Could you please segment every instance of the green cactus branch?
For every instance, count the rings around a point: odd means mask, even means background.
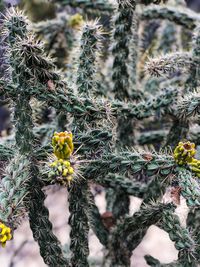
[[[140,23],[143,25],[142,30],[141,37],[140,35],[139,42],[139,51],[143,56],[149,51],[152,49],[152,42],[159,37],[157,37],[158,33],[158,30],[161,24],[155,21],[144,21]]]
[[[123,1],[117,0],[117,8],[115,16],[113,16],[113,29],[112,38],[113,40],[111,48],[113,58],[112,75],[113,87],[112,89],[115,99],[122,100],[130,99],[133,92],[130,89],[130,74],[131,68],[129,68],[129,61],[135,60],[131,58],[131,51],[130,46],[131,40],[135,37],[136,33],[136,25],[133,23],[136,5],[136,1]],[[117,120],[117,133],[116,148],[118,149],[123,146],[129,146],[134,143],[133,138],[133,121],[119,116]],[[117,219],[129,212],[130,199],[123,191],[118,189],[119,190],[113,190],[112,195],[113,195],[112,212],[116,219]],[[132,77],[135,77],[136,68],[132,70]],[[137,47],[135,42],[132,49],[133,53]],[[133,88],[134,93],[137,88]],[[132,86],[137,85],[132,83]],[[133,29],[135,30],[133,33]]]
[[[169,7],[149,7],[151,8],[147,8],[140,14],[140,18],[141,20],[160,19],[166,19],[173,22],[177,24],[185,27],[191,30],[192,30],[196,27],[197,23],[200,19],[200,18],[196,13],[189,10],[180,8],[178,11],[177,8]]]
[[[78,62],[77,78],[76,82],[78,91],[79,93],[83,93],[86,97],[89,93],[94,92],[97,90],[97,86],[96,81],[94,77],[96,71],[95,64],[97,54],[100,50],[101,46],[100,42],[102,38],[102,26],[98,25],[98,21],[95,21],[91,23],[88,23],[84,26],[82,34],[81,43],[80,54]]]
[[[200,130],[198,125],[193,125],[195,126],[190,127],[190,130],[188,134],[188,139],[190,140],[197,145],[199,145],[199,130]]]
[[[118,188],[123,191],[128,195],[131,195],[142,198],[146,192],[148,187],[148,184],[146,185],[143,184],[130,179],[125,177],[125,176],[114,174],[107,174],[106,176],[98,178],[98,177],[93,179],[95,183],[99,184],[107,188],[111,188],[115,189]]]
[[[113,9],[112,5],[107,2],[109,1],[103,0],[74,0],[50,0],[53,2],[58,2],[60,4],[64,5],[68,5],[74,8],[83,8],[86,13],[88,9],[90,10],[105,11],[109,12],[113,10]]]
[[[188,206],[199,206],[200,204],[200,188],[199,184],[196,180],[196,179],[192,177],[192,173],[184,168],[179,168],[178,173],[179,173],[176,179],[177,179],[178,182],[180,187],[181,187],[181,193],[183,196],[187,201]]]
[[[121,102],[116,100],[111,102],[100,99],[95,100],[95,102],[93,98],[81,98],[75,95],[68,90],[58,89],[57,92],[47,91],[45,87],[39,91],[37,87],[37,90],[33,90],[32,92],[39,100],[43,101],[47,99],[49,104],[57,109],[62,110],[66,112],[73,113],[76,118],[78,119],[82,117],[86,120],[96,120],[106,118],[108,114],[118,116],[118,114],[129,118],[134,118],[139,119],[146,118],[154,114],[154,110],[158,110],[162,108],[167,108],[175,101],[177,94],[177,90],[173,88],[174,89],[166,89],[156,97],[152,97],[149,101],[136,104],[128,103]]]
[[[70,210],[69,224],[71,227],[70,237],[71,237],[70,249],[72,253],[71,258],[71,267],[85,267],[89,266],[87,258],[89,254],[88,241],[88,234],[89,230],[88,221],[88,213],[87,211],[89,206],[88,199],[88,187],[86,182],[82,181],[77,185],[73,185],[69,190],[69,212]]]
[[[167,76],[175,73],[176,72],[180,71],[183,73],[189,73],[190,69],[194,63],[191,53],[187,52],[178,52],[174,53],[169,53],[162,56],[156,57],[151,59],[147,62],[145,67],[149,74],[153,76],[158,76],[156,77],[167,75]]]
[[[16,92],[17,86],[12,84],[8,83],[9,82],[1,79],[0,80],[0,96],[3,96],[7,98],[12,97],[12,98],[16,97]]]
[[[179,101],[177,108],[177,115],[181,118],[185,118],[198,115],[200,111],[200,96],[198,92],[193,92],[195,93],[191,93],[185,96],[181,99]]]
[[[0,161],[6,161],[10,159],[14,156],[14,152],[12,148],[7,146],[8,145],[0,144]]]
[[[181,118],[174,116],[173,117],[173,123],[169,132],[167,136],[165,146],[170,146],[173,148],[178,144],[179,140],[183,140],[186,139],[189,129],[189,120],[186,119],[188,118]]]
[[[126,104],[123,102],[118,101],[108,102],[102,99],[94,101],[93,99],[89,98],[80,98],[69,91],[58,90],[57,92],[53,92],[45,91],[35,92],[37,99],[43,101],[48,99],[49,104],[56,108],[60,110],[66,111],[70,113],[73,112],[77,119],[83,116],[86,120],[90,118],[94,120],[99,119],[107,118],[107,113],[112,115],[119,114],[131,118],[136,118],[141,119],[153,115],[151,108],[154,110],[159,109],[163,107],[167,107],[174,101],[177,94],[177,91],[173,89],[168,89],[170,90],[165,90],[155,98],[152,97],[149,101],[136,104]]]
[[[159,262],[160,261],[156,259],[149,255],[147,255],[144,257],[148,265],[152,266],[153,267],[181,267],[183,266],[182,263],[178,263],[177,261],[167,264],[162,264]]]
[[[49,54],[54,58],[54,62],[59,68],[66,69],[66,64],[67,64],[69,60],[69,56],[72,49],[75,41],[75,37],[76,29],[73,28],[70,24],[70,20],[73,19],[73,16],[69,16],[64,12],[59,12],[55,19],[47,20],[36,23],[31,27],[36,35],[36,37],[40,39],[45,41],[44,47],[47,54],[49,55]]]
[[[145,191],[142,198],[144,203],[147,203],[153,199],[156,199],[161,200],[166,190],[169,185],[169,183],[168,181],[164,182],[165,181],[159,178],[161,177],[155,177],[151,179],[146,186]]]
[[[50,90],[47,86],[41,85],[38,87],[33,87],[29,89],[29,93],[35,96],[38,100],[48,102],[49,105],[61,111],[73,113],[76,118],[79,119],[83,117],[86,121],[91,119],[96,120],[106,118],[109,114],[115,116],[119,116],[119,115],[130,118],[134,118],[139,119],[146,118],[154,115],[154,110],[156,111],[163,108],[164,109],[169,107],[176,99],[178,91],[175,88],[165,89],[155,97],[151,97],[147,102],[142,101],[138,104],[128,103],[123,102],[118,100],[108,101],[101,99],[86,98],[75,95],[70,88],[57,88],[57,90]],[[13,95],[13,91],[14,87],[10,84],[6,85],[5,81],[1,88],[7,93]],[[14,91],[14,95],[16,94]]]
[[[199,70],[200,62],[200,25],[198,22],[196,29],[195,27],[195,32],[193,38],[192,47],[192,51],[193,65],[191,65],[190,71],[190,75],[187,81],[186,80],[186,85],[185,85],[187,93],[188,92],[194,92],[199,86],[199,81],[198,83],[200,76]]]
[[[133,177],[138,175],[141,173],[145,174],[149,177],[155,175],[155,174],[160,175],[166,176],[174,172],[172,171],[176,168],[176,164],[172,156],[162,154],[160,155],[155,153],[149,153],[133,151],[128,152],[127,150],[123,152],[113,153],[108,153],[104,155],[99,159],[94,160],[88,163],[88,166],[85,168],[84,172],[88,177],[96,179],[99,177],[100,179],[109,173],[113,174],[116,173],[123,175],[129,176]]]
[[[97,129],[93,128],[95,129],[90,129],[84,132],[78,132],[74,137],[74,141],[75,149],[77,149],[79,153],[79,154],[83,156],[87,154],[87,160],[91,158],[92,159],[94,159],[96,153],[98,155],[97,156],[105,150],[105,142],[107,145],[108,150],[111,147],[113,138],[113,134],[105,128],[106,129],[98,128]],[[53,152],[51,145],[47,142],[46,144],[36,149],[34,153],[37,160],[43,160],[47,159],[48,155],[49,154]],[[0,154],[0,160],[5,160],[9,159],[9,155],[12,156],[13,154],[13,150],[2,144],[1,146],[0,144],[0,151],[2,151],[2,154]],[[49,129],[47,124],[45,128],[41,127],[36,127],[34,128],[34,132],[37,138],[41,138],[41,135],[45,134],[48,129]]]
[[[64,5],[68,5],[74,8],[83,8],[86,13],[87,11],[87,9],[102,11],[112,12],[114,9],[114,5],[110,4],[108,1],[104,0],[65,0],[51,0],[51,2],[53,2],[58,3]],[[136,2],[141,4],[148,5],[152,3],[155,4],[165,3],[168,1],[166,0],[139,0]],[[131,3],[131,0],[130,1]]]
[[[15,126],[16,128],[16,135],[15,133],[16,144],[19,148],[21,154],[25,154],[30,153],[34,144],[34,136],[32,131],[33,125],[31,117],[32,113],[32,110],[29,103],[30,99],[30,98],[26,96],[21,94],[16,103],[15,110],[14,118],[16,122]]]
[[[105,226],[102,221],[101,215],[99,212],[99,210],[95,203],[94,198],[95,197],[91,194],[93,193],[89,193],[89,207],[88,211],[89,215],[88,214],[89,223],[92,229],[101,243],[102,244],[106,247],[108,246],[109,231],[108,230]]]
[[[95,205],[91,205],[92,200],[87,181],[85,180],[78,185],[72,185],[72,187],[69,191],[69,208],[70,214],[69,223],[71,227],[70,235],[71,239],[70,248],[72,252],[71,263],[72,267],[81,267],[89,266],[88,260],[89,250],[88,238],[89,230],[89,222],[99,239],[100,241],[106,244],[107,235],[103,226],[104,225],[100,223],[98,229],[97,226],[98,221],[100,222],[100,216]],[[86,24],[83,28],[78,66],[76,84],[78,93],[86,97],[96,91],[97,87],[96,81],[94,76],[96,72],[95,63],[97,54],[100,49],[100,42],[102,38],[102,27],[98,25],[98,21],[94,21],[94,22]],[[79,124],[74,115],[74,126],[77,132],[83,132],[87,131],[87,126],[84,119],[80,119]],[[91,217],[92,212],[94,216],[92,222]],[[101,232],[103,236],[99,236]]]
[[[143,94],[141,90],[137,91],[138,90],[137,86],[138,82],[138,70],[137,66],[139,58],[139,54],[138,50],[139,46],[139,33],[138,35],[139,28],[139,24],[138,17],[136,12],[133,13],[132,32],[132,37],[130,47],[130,55],[131,61],[129,65],[131,65],[130,68],[130,74],[131,72],[130,78],[131,88],[132,86],[132,91],[131,96],[132,94],[132,99],[139,100],[137,99],[142,99],[142,94]]]
[[[140,145],[151,144],[156,144],[163,141],[167,135],[168,131],[166,130],[154,130],[152,131],[144,132],[140,132],[140,134],[137,139],[137,141]]]
[[[124,193],[129,196],[129,195],[142,198],[144,197],[151,196],[148,198],[151,198],[152,194],[150,193],[151,187],[152,184],[154,179],[149,181],[146,185],[143,181],[138,181],[139,177],[138,179],[134,179],[126,177],[126,174],[121,175],[117,174],[111,174],[109,173],[104,176],[103,175],[99,177],[91,178],[89,174],[89,178],[87,172],[91,170],[90,168],[84,168],[85,172],[82,169],[82,175],[87,178],[93,182],[102,186],[108,189],[118,189]],[[41,171],[41,178],[44,182],[45,186],[46,185],[52,184],[52,178],[47,175],[48,171],[47,170],[43,171]],[[159,190],[157,195],[161,195],[160,190]],[[139,175],[137,172],[136,176]]]
[[[196,247],[196,243],[194,239],[191,236],[188,230],[180,225],[180,222],[178,216],[174,214],[169,210],[164,210],[163,213],[162,219],[158,225],[169,234],[170,239],[174,242],[175,242],[175,246],[176,248],[179,252],[178,257],[179,261],[184,265],[181,266],[186,266],[185,263],[188,262],[192,267],[192,263],[195,261]]]
[[[167,76],[169,77],[177,72],[181,72],[182,76],[184,72],[190,74],[189,78],[187,80],[185,87],[188,87],[190,83],[194,91],[197,86],[195,86],[196,80],[198,76],[198,53],[192,52],[177,52],[175,53],[170,53],[163,56],[158,57],[150,59],[146,65],[146,69],[151,75],[159,77],[160,76]],[[196,107],[196,102],[191,99],[194,95],[188,95],[179,101],[178,106],[172,116],[173,122],[172,126],[167,137],[166,144],[164,145],[174,147],[178,143],[180,139],[184,139],[187,135],[189,130],[189,120],[186,118],[194,114],[195,116],[196,111],[198,114],[198,103]],[[197,36],[194,43],[193,41],[193,47],[195,47],[198,52],[198,38]],[[193,91],[188,89],[187,89],[187,91]],[[198,37],[198,30],[197,35]]]
[[[28,190],[28,184],[30,180],[30,164],[26,157],[16,154],[10,161],[6,167],[1,181],[0,188],[0,220],[10,225],[12,229],[16,229],[20,223],[22,218],[25,213],[25,204],[27,200]]]
[[[28,23],[27,19],[24,15],[23,12],[16,10],[12,8],[13,9],[7,10],[6,16],[5,14],[3,23],[4,27],[2,31],[2,33],[8,38],[8,42],[12,47],[16,42],[16,38],[21,37],[19,38],[24,38],[28,31],[27,29]]]
[[[169,0],[139,0],[138,2],[145,5],[154,4],[158,5],[164,3],[165,3]]]
[[[9,145],[9,148],[7,144],[0,144],[0,161],[7,161],[11,159],[15,154],[14,149],[15,148]],[[36,149],[36,151],[34,153],[35,157],[38,161],[41,160],[43,160],[47,158],[49,153],[52,153],[52,147],[50,145],[46,145]]]
[[[112,239],[110,240],[111,252],[113,252],[113,259],[112,266],[130,266],[130,256],[132,252],[137,246],[141,240],[144,236],[148,228],[152,225],[158,222],[162,217],[163,211],[168,210],[175,209],[171,204],[153,203],[146,205],[142,205],[141,209],[137,212],[131,217],[126,217],[123,221],[118,223],[113,231],[112,235]],[[127,256],[122,258],[122,254]],[[123,259],[126,262],[122,262]],[[140,225],[140,228],[137,226]]]
[[[160,35],[158,42],[158,50],[164,53],[169,53],[180,47],[178,35],[179,33],[179,27],[177,26],[172,22],[167,21],[163,21],[161,24],[160,32],[161,30],[162,32]]]
[[[28,204],[29,214],[29,219],[31,230],[32,230],[34,239],[38,242],[40,249],[40,253],[43,258],[44,262],[49,266],[53,267],[59,265],[65,267],[69,266],[68,261],[63,257],[63,253],[61,249],[61,245],[57,238],[52,231],[52,224],[49,220],[49,213],[48,209],[44,205],[45,195],[41,189],[42,185],[40,180],[34,175],[39,172],[33,168],[32,173],[32,177],[30,185],[31,189],[32,189],[29,194],[29,200]]]
[[[100,153],[104,151],[105,150],[105,144],[107,144],[106,146],[108,149],[112,146],[113,136],[112,132],[107,129],[99,128],[94,129],[94,128],[84,132],[78,132],[77,135],[74,140],[75,148],[77,148],[80,154],[85,155],[87,154],[87,159],[92,158],[90,159],[94,159],[95,155]]]
[[[113,41],[111,49],[114,59],[112,71],[113,71],[112,76],[113,83],[114,85],[113,90],[115,98],[121,100],[129,99],[131,94],[129,86],[129,80],[128,59],[130,53],[129,49],[129,45],[132,35],[132,28],[133,16],[136,4],[135,5],[135,1],[118,1],[118,7],[116,15],[114,18]]]
[[[193,236],[195,236],[195,239],[197,243],[197,245],[196,249],[197,253],[196,257],[198,260],[199,262],[200,258],[199,254],[200,250],[200,246],[199,248],[200,241],[199,224],[200,211],[199,207],[197,207],[191,210],[190,211],[188,218],[187,223],[192,230]]]

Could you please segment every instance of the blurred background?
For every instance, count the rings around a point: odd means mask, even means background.
[[[24,218],[23,222],[16,232],[14,240],[8,243],[4,249],[0,247],[0,267],[41,267],[46,266],[43,262],[39,254],[39,250],[37,244],[33,241],[32,234],[29,228],[28,220]],[[133,253],[132,259],[132,267],[143,267],[148,266],[142,256],[149,254],[165,263],[171,262],[177,258],[177,252],[173,244],[166,233],[155,226],[151,226],[142,242]],[[66,251],[68,250],[69,242],[69,229],[67,225],[68,218],[67,195],[67,190],[56,186],[45,189],[48,196],[46,200],[46,204],[50,210],[50,217],[54,226],[54,232],[60,239],[62,244],[66,246]],[[49,19],[53,20],[56,16],[58,12],[65,16],[65,9],[62,7],[57,9],[56,5],[45,3],[40,0],[6,0],[4,2],[7,7],[14,5],[19,5],[20,9],[24,9],[30,20],[34,23]],[[101,266],[101,261],[103,253],[103,248],[91,230],[89,238],[90,242],[90,260],[91,266]],[[7,138],[11,131],[9,111],[6,105],[0,105],[0,138]],[[57,59],[56,63],[58,67],[63,68],[63,63],[61,59],[67,55],[66,47],[70,46],[70,42],[65,44],[62,38],[64,38],[60,31],[59,40],[56,44],[61,44],[61,46],[57,47],[52,44],[54,55]],[[94,187],[93,190],[96,196],[95,200],[99,208],[101,213],[106,212],[105,198],[103,189],[100,187]],[[0,77],[5,76],[6,63],[3,59],[4,47],[3,42],[0,43]],[[200,12],[200,0],[187,0],[186,2],[189,8],[197,12]],[[131,197],[131,215],[140,207],[141,199]],[[179,211],[182,217],[182,222],[184,223],[187,213],[187,208],[183,200],[183,203]],[[48,117],[48,110],[44,111],[44,116]],[[38,35],[40,35],[39,28],[36,24],[36,28]],[[73,35],[71,32],[66,32],[64,34]],[[77,11],[73,10],[70,12],[74,13]],[[64,43],[64,49],[61,48]]]

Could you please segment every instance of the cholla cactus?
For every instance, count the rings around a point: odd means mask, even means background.
[[[59,2],[78,9],[79,14],[92,14],[88,11],[93,7],[102,18],[87,22],[82,25],[80,42],[75,45],[79,47],[76,59],[77,68],[70,69],[72,73],[58,71],[50,57],[46,55],[47,47],[34,36],[33,29],[39,27],[31,25],[22,12],[10,9],[4,17],[3,28],[7,50],[6,59],[9,65],[8,76],[0,80],[0,92],[13,106],[14,130],[15,134],[0,144],[0,159],[6,166],[0,184],[0,243],[4,246],[6,241],[15,238],[14,232],[27,213],[34,239],[38,243],[43,260],[49,266],[89,267],[89,233],[90,227],[105,248],[104,266],[120,267],[129,267],[132,252],[139,244],[150,226],[154,224],[166,231],[178,251],[178,259],[170,266],[196,266],[200,261],[199,251],[200,241],[198,230],[199,225],[200,189],[199,181],[200,173],[200,162],[195,156],[198,152],[198,142],[196,149],[193,140],[184,142],[184,138],[195,135],[190,133],[190,124],[198,122],[194,115],[199,114],[200,99],[198,89],[199,26],[199,16],[186,10],[164,7],[144,7],[142,15],[136,5],[159,4],[166,1],[149,1],[119,0],[116,7],[104,1],[70,1],[64,0]],[[191,51],[181,51],[154,58],[153,47],[160,47],[160,38],[155,40],[156,46],[151,44],[153,38],[137,41],[147,29],[146,25],[140,32],[140,20],[156,19],[166,19],[198,32],[192,44]],[[70,255],[65,254],[60,242],[53,232],[48,210],[44,205],[45,197],[43,186],[53,186],[55,183],[68,188],[70,238]],[[90,185],[95,183],[103,186],[106,192],[107,210],[102,216],[95,204],[95,198],[90,191]],[[55,20],[42,24],[41,28],[48,33],[54,28],[57,33],[60,24],[73,28],[82,23],[82,15],[68,16],[67,22],[63,20],[54,26]],[[33,103],[32,98],[51,108],[51,120],[48,124],[41,120],[39,125],[34,123],[34,113],[39,111]],[[175,210],[184,197],[194,221],[183,227]],[[110,19],[114,13],[112,36],[110,40],[100,24],[101,19],[106,15]],[[130,196],[140,197],[143,201],[138,212],[129,216]],[[104,52],[103,45],[112,48],[103,55],[111,64],[101,66],[99,55]],[[153,266],[163,266],[157,260],[147,256],[146,261]],[[169,203],[162,202],[162,196],[168,187],[170,191]],[[152,79],[147,72],[143,72],[145,60],[150,58],[145,68],[152,75],[156,74],[158,80]],[[171,149],[160,151],[160,147],[171,145]],[[140,62],[140,46],[144,48]],[[190,87],[189,91],[182,80],[186,81]],[[197,143],[200,130],[195,132]],[[153,144],[155,149],[151,152],[145,148],[152,148]],[[106,88],[102,95],[101,87]],[[46,40],[52,40],[49,36]]]

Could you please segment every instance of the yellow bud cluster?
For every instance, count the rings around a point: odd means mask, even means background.
[[[186,164],[192,161],[195,154],[196,153],[195,144],[188,141],[186,142],[179,142],[178,146],[175,148],[174,153],[174,158],[177,163],[177,164],[182,165]]]
[[[68,22],[69,26],[73,28],[78,28],[82,25],[84,21],[82,15],[78,13],[76,14],[71,16]]]
[[[71,164],[68,160],[58,159],[50,164],[50,167],[53,168],[53,172],[58,176],[62,176],[62,178],[57,180],[59,181],[63,184],[65,184],[67,182],[69,185],[72,180],[72,175],[74,172],[74,170],[72,166],[71,168]]]
[[[73,136],[71,132],[64,131],[66,132],[55,132],[52,139],[53,150],[56,157],[57,158],[54,162],[50,163],[50,167],[52,168],[52,172],[51,173],[56,176],[56,182],[66,185],[69,185],[73,178],[74,170],[74,169],[71,165],[70,158],[72,154],[74,149],[73,140]]]
[[[196,174],[196,176],[200,178],[200,160],[196,159],[193,158],[191,162],[188,163],[188,165],[189,165],[191,170]]]
[[[73,141],[73,137],[71,132],[70,132],[64,131],[66,132],[61,132],[59,133],[55,132],[52,139],[52,142],[54,153],[58,159],[62,159],[65,160],[69,159],[69,158],[73,152],[74,148]]]
[[[200,160],[194,158],[195,154],[196,154],[195,145],[195,144],[188,141],[186,142],[179,142],[178,146],[175,148],[174,153],[174,158],[177,163],[177,164],[182,165],[187,164],[190,168],[195,174],[196,176],[200,178]]]
[[[5,247],[7,241],[11,240],[12,236],[11,231],[11,229],[2,223],[0,223],[0,242],[3,248],[4,247]]]

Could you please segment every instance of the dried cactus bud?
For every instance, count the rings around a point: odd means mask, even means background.
[[[0,242],[3,248],[4,247],[5,247],[7,241],[11,240],[12,236],[11,231],[11,229],[4,224],[2,223],[0,223]]]
[[[174,204],[179,205],[180,205],[180,201],[181,187],[179,186],[174,186],[172,187],[171,188],[171,197]]]
[[[176,162],[180,165],[183,165],[187,163],[191,162],[196,152],[195,145],[195,144],[188,141],[186,142],[179,142],[178,146],[175,148],[174,153],[174,158]]]
[[[187,164],[189,165],[191,170],[195,173],[196,176],[200,178],[200,160],[196,159],[192,159],[192,161]]]
[[[62,185],[70,185],[70,183],[73,179],[74,169],[69,161],[61,159],[60,159],[51,163],[50,166],[52,169],[53,174],[56,175],[56,182],[57,182]]]
[[[66,132],[61,132],[59,133],[55,132],[53,138],[52,137],[52,142],[54,153],[58,159],[62,159],[64,160],[69,159],[69,158],[73,152],[74,148],[73,141],[73,137],[71,132],[64,131]]]
[[[107,211],[105,212],[101,215],[101,217],[102,221],[105,227],[109,230],[114,226],[115,226],[115,219],[112,212]]]
[[[147,161],[151,161],[153,158],[152,154],[150,153],[145,153],[141,156]]]
[[[83,23],[84,22],[83,17],[81,14],[77,13],[75,15],[71,16],[68,22],[69,26],[71,26],[73,28],[79,28]]]

